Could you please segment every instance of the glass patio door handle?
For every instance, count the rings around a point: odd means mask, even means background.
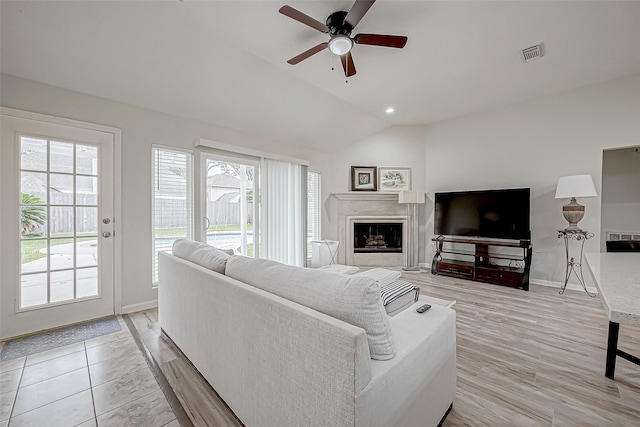
[[[107,231],[105,232],[103,232],[102,235],[104,238],[109,238],[111,235],[111,233]]]
[[[209,218],[205,216],[204,218],[203,216],[204,221],[206,225],[204,226],[204,230],[208,230],[208,229],[210,226],[210,222]]]

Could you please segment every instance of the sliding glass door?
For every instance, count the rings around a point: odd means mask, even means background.
[[[252,257],[257,257],[259,253],[258,222],[258,163],[250,161],[215,155],[206,153],[201,155],[202,179],[201,186],[203,218],[203,235],[202,240],[213,246],[223,249],[231,249],[236,253]]]

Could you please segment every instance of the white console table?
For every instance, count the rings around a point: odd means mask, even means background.
[[[605,376],[610,379],[614,378],[616,358],[618,356],[630,361],[640,366],[640,359],[617,348],[620,323],[640,327],[640,253],[588,253],[585,258],[592,274],[603,305],[609,320],[608,342],[606,359]]]

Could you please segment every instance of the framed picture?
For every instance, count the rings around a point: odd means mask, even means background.
[[[411,168],[406,168],[379,167],[379,191],[396,192],[400,191],[411,190]]]
[[[351,166],[351,191],[377,191],[377,167],[359,166]]]

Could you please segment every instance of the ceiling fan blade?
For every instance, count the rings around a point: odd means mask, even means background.
[[[356,74],[356,71],[353,59],[351,52],[349,52],[344,55],[340,56],[343,67],[345,74],[346,77],[350,77]]]
[[[357,34],[353,39],[355,43],[360,44],[381,46],[397,48],[402,48],[406,45],[408,38],[405,36],[385,35],[373,34]]]
[[[325,24],[295,9],[287,5],[280,7],[279,12],[282,14],[311,27],[319,31],[324,33],[328,33],[329,29]]]
[[[302,61],[323,50],[327,48],[327,43],[321,43],[294,57],[287,61],[290,65],[295,65]]]
[[[346,22],[350,24],[352,28],[356,28],[355,27],[373,4],[374,4],[376,0],[356,0],[344,20]]]

